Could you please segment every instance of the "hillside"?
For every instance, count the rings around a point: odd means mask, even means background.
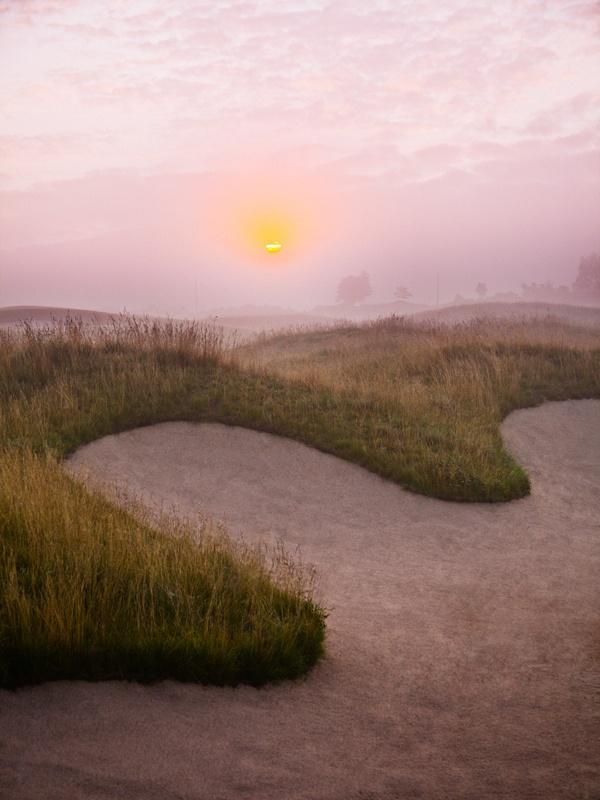
[[[111,313],[87,309],[45,306],[8,306],[0,309],[0,327],[15,325],[24,322],[29,322],[39,325],[51,324],[69,317],[80,319],[86,322],[105,322],[115,315]]]
[[[392,302],[382,303],[369,303],[354,305],[340,303],[328,305],[320,305],[312,309],[311,314],[323,317],[356,321],[363,321],[390,316],[394,314],[406,316],[430,310],[428,306],[403,300],[397,300]]]
[[[600,326],[600,307],[580,306],[565,304],[519,302],[515,303],[505,302],[483,302],[477,303],[451,306],[419,312],[413,316],[419,320],[434,320],[450,323],[458,323],[478,319],[494,318],[513,319],[537,319],[551,317],[556,317],[577,325]]]
[[[206,321],[217,324],[228,335],[236,335],[238,339],[244,340],[259,332],[273,332],[332,323],[332,318],[313,314],[265,308],[253,310],[254,309],[223,309],[206,317]],[[25,306],[0,307],[0,328],[9,328],[25,322],[40,326],[49,325],[69,317],[92,323],[105,323],[114,318],[122,316],[122,312],[107,312],[88,309],[46,306]],[[152,319],[162,319],[153,315]],[[131,315],[142,317],[146,315]]]

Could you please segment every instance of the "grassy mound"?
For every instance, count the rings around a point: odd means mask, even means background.
[[[514,499],[529,494],[529,477],[504,448],[499,425],[510,411],[552,400],[600,397],[600,329],[571,325],[550,316],[546,318],[501,320],[489,318],[452,326],[403,318],[390,318],[360,326],[352,325],[263,337],[239,354],[246,366],[286,385],[273,387],[272,395],[279,394],[260,418],[267,429],[285,433],[353,461],[412,490],[446,500],[496,502]]]
[[[280,553],[270,554],[232,542],[221,531],[208,527],[199,533],[170,520],[160,530],[140,516],[119,508],[67,476],[58,459],[79,442],[106,432],[180,412],[176,399],[189,396],[191,380],[206,380],[222,357],[219,336],[203,326],[164,329],[121,326],[96,338],[76,324],[46,332],[29,331],[21,340],[5,337],[1,350],[0,461],[0,685],[11,687],[51,679],[131,679],[143,681],[164,678],[220,684],[262,683],[301,675],[319,659],[323,647],[325,614],[312,600],[310,575]]]
[[[323,635],[323,615],[306,596],[301,573],[274,568],[259,551],[239,547],[217,531],[204,530],[199,540],[183,527],[170,526],[169,535],[162,534],[70,479],[55,460],[15,451],[0,462],[0,551],[2,643],[0,650],[0,682],[6,686],[63,678],[124,678],[142,680],[161,678],[231,684],[243,681],[254,684],[301,675],[320,657]]]

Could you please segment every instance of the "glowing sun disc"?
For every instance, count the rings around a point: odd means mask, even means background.
[[[270,242],[265,244],[265,249],[270,253],[276,253],[282,250],[282,244],[279,242]]]

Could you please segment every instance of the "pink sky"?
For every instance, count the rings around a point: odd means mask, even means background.
[[[158,2],[154,0],[5,0],[0,3],[0,305],[33,302],[180,313],[194,309],[197,284],[200,308],[245,302],[278,303],[301,307],[332,299],[340,276],[365,269],[371,274],[376,299],[387,299],[398,282],[412,287],[416,300],[431,300],[436,272],[440,272],[443,293],[472,292],[475,282],[485,279],[493,290],[515,288],[524,280],[571,282],[580,254],[599,248],[600,212],[600,3],[580,0],[503,0],[495,3],[388,0],[297,0]],[[276,256],[240,249],[234,229],[240,195],[246,205],[278,204],[299,230],[293,244]]]

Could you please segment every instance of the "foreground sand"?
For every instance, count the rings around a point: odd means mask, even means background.
[[[0,694],[0,798],[163,800],[251,798],[255,800],[360,800],[419,798],[519,798],[600,798],[600,401],[578,401],[512,413],[502,428],[508,447],[531,472],[533,496],[505,505],[458,505],[413,495],[352,465],[291,441],[223,425],[164,424],[104,439],[77,452],[72,468],[143,493],[149,502],[174,506],[187,514],[201,511],[225,520],[231,530],[252,538],[280,537],[319,568],[321,596],[330,609],[327,658],[303,681],[260,690],[207,688],[168,682],[156,685],[57,683]]]

